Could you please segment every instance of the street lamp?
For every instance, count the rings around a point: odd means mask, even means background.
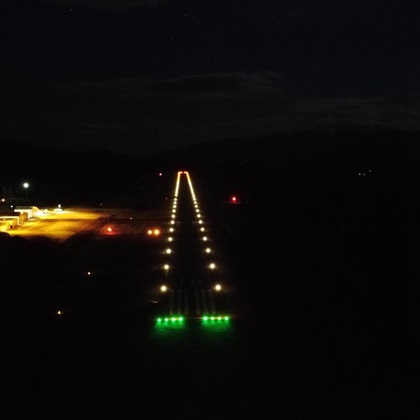
[[[28,182],[24,182],[22,185],[22,187],[26,190],[29,188],[30,184]],[[25,198],[27,199],[28,198],[27,195],[27,191],[25,194]]]

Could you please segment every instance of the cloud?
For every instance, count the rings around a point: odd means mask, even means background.
[[[44,0],[44,1],[65,7],[79,7],[91,9],[104,10],[124,10],[147,7],[155,7],[162,3],[163,3],[169,0]]]
[[[260,72],[252,74],[237,72],[236,73],[197,75],[183,77],[152,83],[151,88],[158,92],[194,93],[205,92],[234,92],[258,90],[268,90],[277,89],[279,82],[283,81],[279,74],[272,72]]]
[[[30,138],[46,145],[56,140],[60,146],[78,149],[105,147],[115,151],[136,154],[150,153],[220,138],[263,135],[275,132],[303,131],[313,129],[331,131],[341,127],[420,130],[420,102],[418,97],[400,98],[353,98],[305,99],[295,96],[286,77],[273,72],[243,73],[239,72],[188,76],[157,81],[129,78],[100,82],[78,81],[57,84],[31,91],[30,95],[31,101],[27,102],[28,92],[22,91],[20,98],[15,91],[12,100],[0,107],[0,121],[5,137],[9,132],[11,138]]]

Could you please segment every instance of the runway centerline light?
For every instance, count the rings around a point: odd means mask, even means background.
[[[167,264],[166,264],[162,267],[166,270],[169,270],[170,266]]]
[[[205,228],[203,226],[200,230],[200,231],[204,232],[205,230]]]
[[[215,269],[216,267],[217,266],[213,263],[212,262],[209,266],[210,269]]]
[[[205,251],[206,253],[210,253],[211,251],[211,249],[210,248],[206,248]]]
[[[161,293],[162,292],[166,292],[167,290],[167,286],[166,285],[162,285],[160,288]]]
[[[158,236],[160,234],[160,230],[159,229],[155,229],[153,233],[154,233],[155,236]]]
[[[166,253],[169,254],[173,253],[172,252],[172,251],[169,247],[167,250],[166,248]]]
[[[215,290],[217,291],[221,291],[222,287],[220,284],[216,284],[215,286]]]
[[[168,230],[171,232],[174,232],[174,229],[172,227]]]
[[[172,242],[173,240],[172,236],[171,238],[170,236],[168,239],[169,242]]]
[[[198,223],[201,224],[204,222],[201,220],[200,219]]]
[[[171,224],[175,224],[175,221],[173,220],[172,219]]]

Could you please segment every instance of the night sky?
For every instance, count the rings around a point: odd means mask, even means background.
[[[397,1],[231,0],[2,0],[0,8],[0,86],[2,98],[0,112],[0,137],[77,150],[107,148],[120,153],[141,154],[177,148],[204,141],[229,137],[256,136],[268,133],[311,129],[330,130],[345,127],[361,127],[368,130],[394,128],[408,130],[420,130],[420,28],[418,24],[419,6]]]

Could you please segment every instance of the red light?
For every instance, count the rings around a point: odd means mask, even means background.
[[[112,232],[112,228],[110,227],[107,228],[108,232]]]
[[[236,196],[232,196],[231,199],[232,202],[237,202],[237,197]]]
[[[160,171],[159,176],[162,176],[162,173]]]

